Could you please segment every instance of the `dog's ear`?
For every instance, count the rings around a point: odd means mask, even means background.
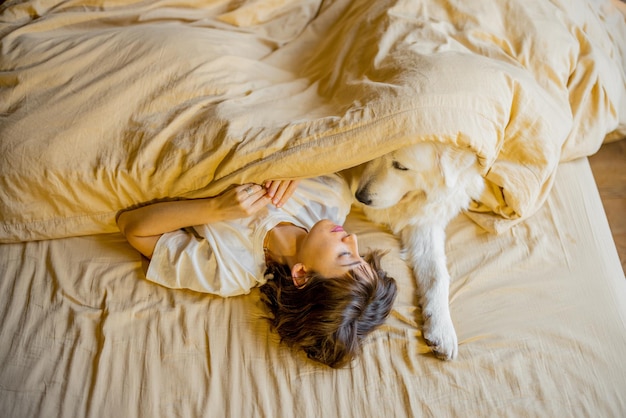
[[[361,164],[361,165],[350,168],[343,170],[338,173],[347,183],[350,189],[353,194],[357,191],[359,185],[359,181],[362,175],[365,164]]]
[[[444,180],[445,185],[448,189],[456,186],[460,176],[464,175],[467,169],[477,162],[476,157],[472,152],[458,149],[447,146],[439,146],[437,151],[438,155],[438,162],[441,174]]]

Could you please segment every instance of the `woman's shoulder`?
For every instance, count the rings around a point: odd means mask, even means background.
[[[301,181],[300,186],[317,187],[327,188],[331,190],[338,191],[342,190],[348,187],[347,183],[344,178],[337,174],[328,174],[325,175],[304,179]]]
[[[292,198],[293,198],[301,204],[306,204],[312,202],[319,202],[328,205],[342,205],[351,201],[351,195],[348,184],[343,178],[336,174],[332,174],[304,179],[301,181]]]

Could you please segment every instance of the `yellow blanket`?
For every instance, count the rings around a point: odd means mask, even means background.
[[[0,6],[0,238],[2,242],[35,240],[115,231],[115,214],[123,208],[159,198],[212,196],[233,184],[275,178],[305,177],[338,171],[418,141],[437,141],[472,149],[479,156],[489,188],[474,208],[473,219],[487,229],[499,231],[536,212],[549,191],[559,162],[594,153],[608,134],[618,136],[626,133],[626,21],[611,1],[576,0],[544,2],[436,0],[241,1],[214,0],[196,4],[185,0],[121,2],[113,0],[44,0],[19,3],[10,1]]]

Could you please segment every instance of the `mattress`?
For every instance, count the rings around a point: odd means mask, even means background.
[[[554,187],[539,212],[500,235],[486,232],[462,214],[448,226],[447,259],[452,278],[450,305],[460,344],[458,359],[444,363],[431,355],[420,333],[421,313],[416,307],[414,282],[401,256],[398,239],[366,220],[356,207],[345,226],[360,235],[362,246],[391,249],[382,262],[398,281],[400,292],[389,320],[368,338],[361,357],[348,368],[334,370],[310,361],[280,344],[268,326],[257,288],[249,295],[227,299],[161,287],[145,280],[145,264],[119,233],[0,244],[0,409],[6,417],[109,417],[113,416],[214,417],[413,417],[468,416],[555,417],[624,416],[626,412],[626,282],[587,160],[583,158],[559,165]]]

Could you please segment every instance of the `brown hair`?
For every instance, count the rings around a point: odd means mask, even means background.
[[[310,358],[337,369],[347,364],[360,352],[362,343],[368,334],[385,322],[392,308],[397,292],[396,281],[380,268],[380,258],[385,254],[377,250],[365,256],[366,262],[371,266],[371,270],[362,266],[358,267],[342,277],[326,278],[314,273],[309,276],[304,287],[297,288],[292,280],[289,266],[269,262],[265,275],[269,279],[260,289],[263,295],[262,299],[273,315],[269,319],[273,329],[279,334],[281,341],[292,347],[303,349]]]

